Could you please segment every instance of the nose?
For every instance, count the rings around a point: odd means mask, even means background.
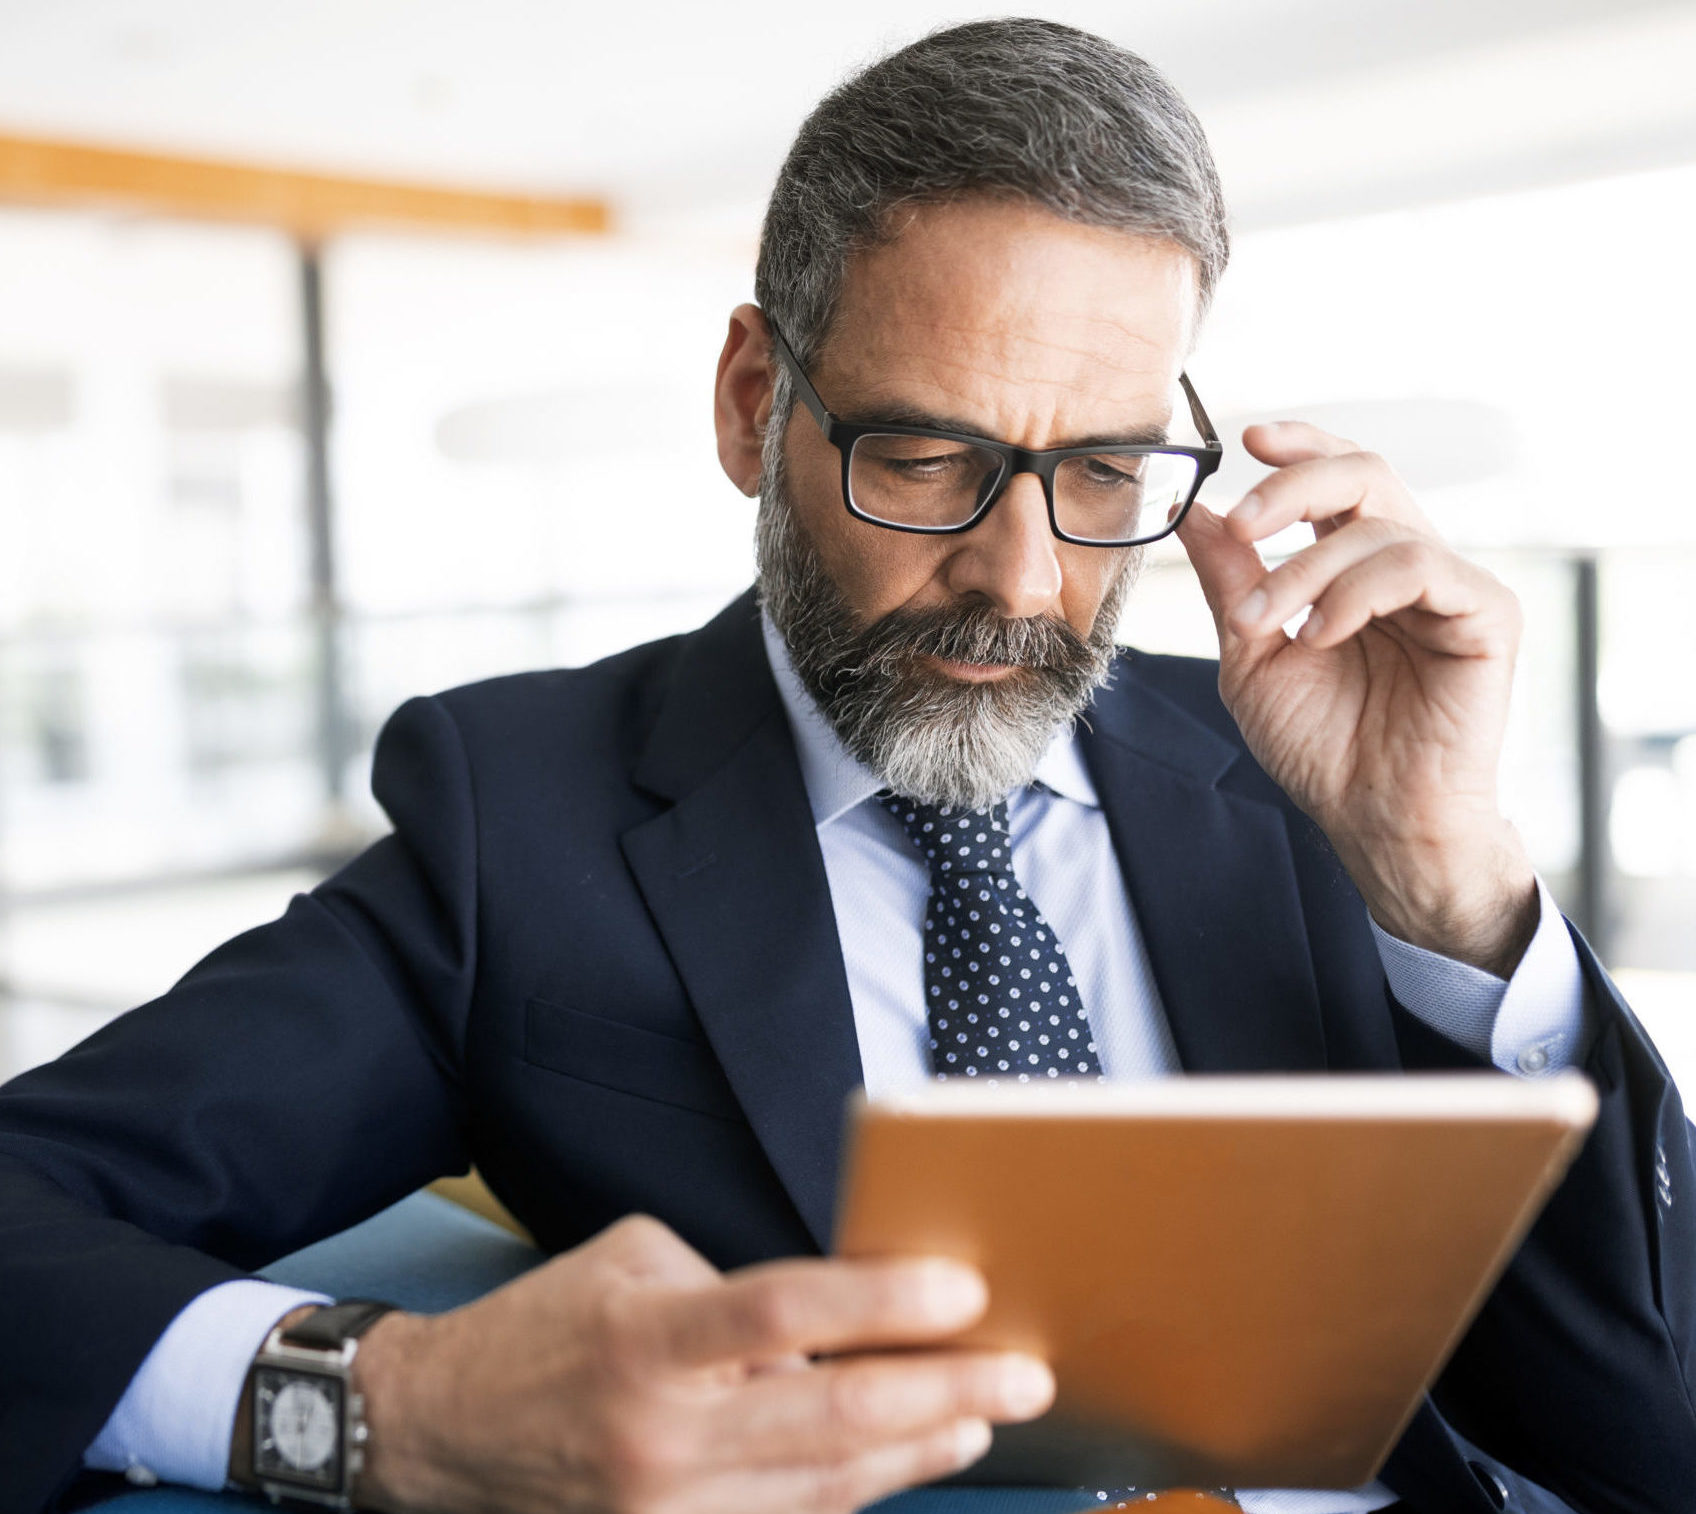
[[[1061,568],[1049,520],[1042,482],[1029,473],[1014,476],[987,515],[973,528],[955,539],[960,545],[945,564],[945,582],[954,595],[981,595],[1006,619],[1030,618],[1051,610],[1061,594]]]

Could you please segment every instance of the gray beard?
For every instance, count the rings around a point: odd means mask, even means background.
[[[1131,550],[1110,583],[1087,639],[1062,620],[1045,617],[1006,619],[984,602],[921,610],[899,609],[862,629],[790,505],[780,448],[767,448],[756,537],[759,587],[765,609],[783,637],[796,673],[850,753],[876,773],[893,792],[928,804],[976,809],[992,805],[1032,780],[1036,766],[1058,732],[1076,719],[1111,675],[1119,613],[1140,567],[1142,552]],[[971,684],[948,677],[921,661],[926,658],[1015,665],[1017,672],[997,680]]]

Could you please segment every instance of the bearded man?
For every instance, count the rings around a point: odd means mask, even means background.
[[[715,389],[720,458],[733,482],[759,499],[759,586],[702,629],[580,669],[507,678],[406,704],[383,732],[373,782],[395,831],[271,924],[222,947],[171,991],[0,1094],[0,1502],[41,1508],[79,1469],[137,1467],[204,1488],[282,1478],[235,1416],[259,1348],[342,1348],[368,1435],[364,1468],[327,1491],[368,1507],[443,1510],[842,1510],[953,1471],[981,1456],[995,1424],[1040,1414],[1053,1389],[1042,1362],[947,1344],[985,1306],[982,1279],[953,1263],[827,1260],[843,1099],[928,1078],[1139,1077],[1205,1071],[1585,1068],[1602,1096],[1596,1133],[1374,1484],[1349,1492],[1241,1491],[1244,1508],[1304,1511],[1678,1510],[1696,1486],[1691,1377],[1696,1266],[1690,1129],[1663,1065],[1583,942],[1567,928],[1498,807],[1494,784],[1520,616],[1507,590],[1441,544],[1385,462],[1304,424],[1250,427],[1243,444],[1273,471],[1224,518],[1193,504],[1218,447],[1182,367],[1227,256],[1222,199],[1200,126],[1153,69],[1110,43],[1051,23],[1001,20],[938,33],[864,70],[814,110],[779,176],[761,241],[755,305],[733,312]],[[485,1299],[434,1318],[312,1298],[246,1274],[472,1162],[554,1258]],[[1218,621],[1218,664],[1117,651],[1112,634],[1145,544],[1176,528]],[[934,838],[965,823],[1005,898],[996,916],[1023,955],[989,959],[979,1020],[948,965],[972,931],[928,907],[951,883]],[[1254,544],[1305,520],[1316,542],[1268,572]],[[287,1438],[305,1445],[320,1414],[300,1400]],[[258,1374],[272,1413],[294,1389]]]

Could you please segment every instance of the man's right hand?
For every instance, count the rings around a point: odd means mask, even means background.
[[[363,1336],[355,1366],[355,1386],[366,1395],[371,1445],[358,1501],[371,1508],[510,1514],[575,1511],[705,1514],[851,1510],[905,1487],[953,1473],[978,1458],[990,1443],[989,1423],[1032,1419],[1050,1404],[1054,1385],[1047,1367],[1032,1357],[938,1345],[979,1318],[988,1298],[978,1273],[941,1259],[872,1261],[799,1258],[722,1275],[662,1223],[636,1216],[465,1308],[438,1316],[388,1315]]]

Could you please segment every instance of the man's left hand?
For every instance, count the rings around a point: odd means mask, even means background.
[[[1220,639],[1222,696],[1259,763],[1328,835],[1381,927],[1410,943],[1509,977],[1536,928],[1538,910],[1535,874],[1521,841],[1499,811],[1495,785],[1522,616],[1516,599],[1497,579],[1445,546],[1384,460],[1304,422],[1251,426],[1242,437],[1249,453],[1276,469],[1223,518],[1196,505],[1179,532],[1213,612]],[[1313,525],[1315,543],[1268,571],[1253,545],[1300,521]],[[1293,637],[1281,628],[1311,606],[1306,622]]]

